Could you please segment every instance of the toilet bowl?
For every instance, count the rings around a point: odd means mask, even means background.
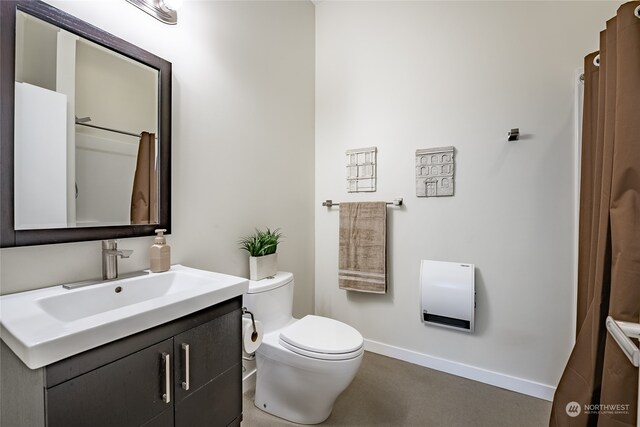
[[[338,395],[347,388],[357,373],[364,353],[362,336],[357,330],[337,320],[311,315],[298,319],[293,318],[291,311],[294,281],[292,273],[278,272],[275,277],[256,281],[250,281],[248,293],[244,295],[244,304],[264,326],[265,334],[261,345],[256,352],[257,371],[255,401],[256,407],[275,416],[301,424],[317,424],[328,418]]]

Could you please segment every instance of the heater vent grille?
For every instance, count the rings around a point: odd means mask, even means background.
[[[426,312],[423,312],[423,320],[426,322],[434,323],[461,328],[469,330],[470,328],[470,321],[443,316],[438,315],[430,314]]]

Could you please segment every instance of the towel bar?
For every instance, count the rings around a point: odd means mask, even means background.
[[[324,206],[328,208],[330,208],[333,206],[338,206],[341,204],[339,203],[335,203],[330,199],[329,199],[322,202],[322,206]],[[403,205],[403,198],[397,198],[392,202],[386,202],[387,206],[388,205],[400,206]]]
[[[606,328],[633,366],[637,367],[640,366],[640,350],[630,338],[640,339],[640,324],[621,321],[617,321],[610,316],[608,316],[606,320]],[[637,417],[637,425],[640,425],[640,410],[638,410]],[[640,372],[638,375],[638,388],[640,392]],[[640,394],[638,397],[638,406],[640,409]]]
[[[633,366],[640,367],[640,350],[633,342],[630,338],[640,338],[640,324],[627,322],[617,321],[610,316],[608,316],[606,320],[606,325],[607,329]]]

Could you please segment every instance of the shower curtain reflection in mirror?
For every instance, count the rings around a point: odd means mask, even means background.
[[[158,223],[158,196],[157,165],[155,135],[143,131],[139,144],[137,157],[137,161],[131,198],[131,224],[153,224]]]

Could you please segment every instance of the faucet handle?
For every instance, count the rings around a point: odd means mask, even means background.
[[[121,258],[129,258],[134,251],[133,250],[121,249],[122,250],[118,250],[118,254],[119,254]]]

